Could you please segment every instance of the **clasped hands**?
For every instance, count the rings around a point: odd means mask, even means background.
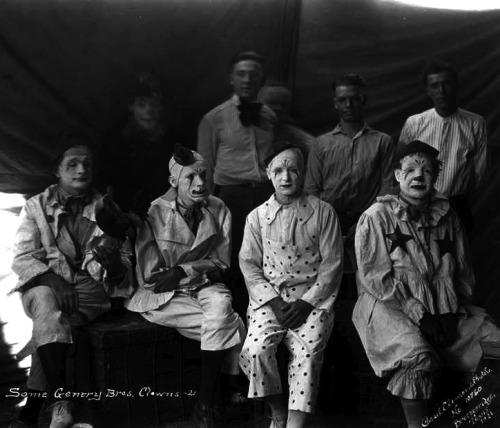
[[[297,300],[293,302],[287,303],[281,297],[277,297],[268,302],[276,317],[278,322],[285,328],[293,330],[300,327],[307,319],[309,315],[314,308],[314,306],[303,300]]]
[[[456,337],[459,316],[456,314],[450,313],[439,315],[433,315],[427,312],[425,312],[419,323],[419,328],[431,345],[438,347],[446,347],[451,345],[455,341]]]

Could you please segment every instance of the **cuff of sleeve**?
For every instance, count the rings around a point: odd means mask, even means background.
[[[19,277],[19,282],[16,288],[16,291],[20,289],[26,284],[42,274],[52,270],[46,265],[38,265],[32,269],[28,269],[22,273]]]
[[[425,308],[418,300],[413,298],[409,298],[405,303],[403,307],[404,313],[417,325],[418,325],[424,314],[427,310]]]
[[[273,299],[280,295],[276,291],[271,285],[267,283],[262,283],[264,284],[260,284],[258,288],[252,291],[250,295],[250,299],[252,303],[253,310],[258,309],[267,304]]]
[[[176,266],[182,269],[186,276],[187,277],[196,276],[194,275],[199,275],[195,270],[193,267],[193,265],[187,264],[181,264]]]

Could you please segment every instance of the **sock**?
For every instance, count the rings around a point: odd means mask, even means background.
[[[226,353],[225,351],[205,351],[201,350],[202,362],[202,376],[199,394],[198,395],[198,402],[205,405],[211,405],[219,376],[221,366]]]
[[[421,428],[421,423],[424,417],[427,416],[427,400],[408,399],[400,398],[400,399],[408,426],[408,428]]]
[[[37,422],[40,410],[42,406],[45,399],[41,395],[43,391],[37,391],[28,389],[28,393],[39,394],[40,396],[36,396],[28,395],[27,399],[26,404],[22,407],[18,416],[18,420],[29,423],[33,424]]]
[[[66,343],[60,343],[56,342],[43,345],[37,348],[37,353],[41,363],[46,378],[49,386],[49,393],[52,398],[55,391],[60,388],[66,388],[66,362],[67,352],[70,345]]]

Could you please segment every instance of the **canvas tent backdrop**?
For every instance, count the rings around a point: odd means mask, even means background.
[[[427,58],[440,57],[456,64],[461,76],[460,106],[485,116],[488,123],[493,166],[483,187],[474,198],[474,212],[477,224],[472,239],[473,256],[479,284],[476,299],[498,318],[500,293],[500,211],[498,201],[500,173],[494,166],[499,162],[500,116],[500,11],[468,12],[425,9],[382,0],[210,0],[123,0],[65,1],[5,0],[0,3],[0,149],[0,191],[32,194],[42,190],[50,181],[50,154],[58,138],[70,129],[78,129],[102,145],[104,135],[126,111],[125,95],[140,71],[149,71],[160,79],[170,121],[183,143],[195,147],[197,125],[203,114],[230,96],[227,64],[231,55],[242,50],[256,50],[265,56],[268,76],[286,81],[295,92],[294,115],[297,122],[315,136],[333,128],[337,119],[333,113],[331,83],[334,77],[351,72],[363,74],[368,82],[367,121],[374,127],[397,137],[406,117],[431,107],[419,75]]]

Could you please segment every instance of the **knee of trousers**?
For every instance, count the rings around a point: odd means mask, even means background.
[[[235,328],[239,328],[239,317],[234,310],[232,306],[230,295],[217,295],[210,297],[210,305],[204,307],[204,316],[206,325],[216,329],[220,329],[227,328],[228,325],[234,325]]]
[[[276,348],[277,344],[268,343],[260,340],[256,340],[248,336],[243,345],[241,352],[241,358],[247,360],[251,365],[258,364],[260,360],[264,360],[269,363],[272,358],[276,352]]]
[[[57,341],[71,343],[71,327],[67,316],[63,314],[58,305],[54,295],[50,287],[44,286],[37,286],[24,293],[22,297],[23,306],[26,313],[33,321],[33,325],[32,340],[36,347],[46,343]]]
[[[49,316],[55,312],[60,312],[60,309],[54,294],[51,288],[45,285],[41,285],[30,289],[22,295],[22,301],[26,314],[32,319],[40,317]]]

